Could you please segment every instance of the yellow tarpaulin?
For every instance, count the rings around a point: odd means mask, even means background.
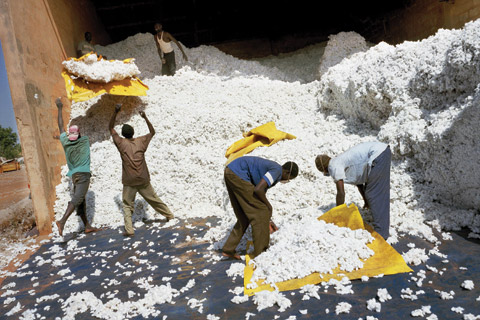
[[[65,68],[62,72],[62,76],[64,79],[68,98],[76,102],[86,101],[96,96],[106,93],[114,95],[131,96],[146,96],[149,87],[143,83],[136,77],[132,77],[127,79],[112,81],[108,83],[102,83],[88,82],[83,79],[70,74]],[[89,55],[88,53],[80,58],[70,58],[76,61],[81,61]],[[127,59],[123,62],[128,63],[132,59]]]
[[[243,134],[244,138],[233,143],[227,150],[225,155],[227,158],[227,164],[235,159],[244,155],[250,152],[256,148],[260,146],[270,146],[275,143],[281,140],[286,139],[297,139],[294,135],[281,131],[277,129],[274,122],[269,122],[265,124],[253,129],[248,132]]]
[[[388,275],[413,271],[405,262],[402,256],[392,247],[370,226],[364,223],[357,207],[352,203],[349,208],[344,204],[332,209],[318,218],[328,223],[333,223],[341,227],[347,227],[353,230],[358,229],[365,229],[369,231],[375,239],[375,240],[367,246],[374,251],[374,255],[364,262],[364,268],[350,272],[343,271],[338,268],[334,269],[332,274],[324,274],[314,273],[301,279],[294,279],[282,282],[276,283],[279,291],[285,291],[298,289],[308,284],[316,284],[324,281],[328,281],[333,278],[339,280],[346,276],[351,280],[360,278],[365,275],[371,277],[383,274]],[[274,291],[275,289],[261,280],[257,282],[258,287],[254,289],[247,289],[247,285],[250,281],[252,277],[254,269],[249,264],[250,259],[247,254],[246,265],[244,272],[244,294],[251,295],[264,290]]]

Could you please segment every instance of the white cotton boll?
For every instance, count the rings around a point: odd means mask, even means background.
[[[422,306],[421,309],[417,309],[412,311],[411,314],[411,316],[416,317],[424,317],[430,314],[431,314],[431,306]]]
[[[353,306],[346,302],[341,302],[339,303],[338,303],[335,309],[335,311],[337,315],[343,313],[350,313],[350,311],[351,307]]]
[[[240,304],[248,301],[249,300],[249,296],[247,295],[238,295],[234,296],[231,300],[231,302],[232,302],[236,304]]]
[[[463,314],[464,308],[460,307],[453,307],[452,306],[451,311],[461,314]]]
[[[248,312],[245,314],[245,320],[249,320],[251,318],[249,317],[254,317],[256,314]]]
[[[239,276],[243,277],[244,270],[245,268],[245,264],[243,263],[232,263],[229,268],[226,271],[227,276],[232,277],[234,281],[238,275]]]
[[[367,309],[371,311],[381,312],[381,303],[379,302],[374,298],[367,300]]]
[[[367,315],[366,320],[377,320],[379,319],[373,316],[368,316]]]
[[[392,297],[388,292],[386,288],[381,288],[377,290],[377,297],[378,297],[380,302],[384,302],[392,299]]]
[[[309,284],[302,287],[301,288],[300,293],[303,293],[304,295],[302,299],[303,300],[309,300],[311,296],[317,299],[320,300],[320,297],[318,293],[320,287],[312,284]]]
[[[21,304],[19,302],[11,309],[6,314],[6,316],[11,316],[15,314],[21,310],[22,308]]]
[[[465,280],[461,285],[461,287],[467,290],[473,290],[474,288],[474,284],[472,280]]]
[[[416,248],[412,248],[414,249],[411,249],[407,252],[402,254],[402,256],[407,264],[411,264],[415,266],[420,264],[426,262],[429,258],[424,249]]]
[[[213,315],[215,314],[210,314],[208,315],[207,316],[207,320],[220,320],[220,317]]]
[[[63,66],[67,69],[69,73],[82,78],[88,81],[106,83],[116,80],[123,80],[140,74],[139,70],[135,64],[133,59],[127,63],[117,60],[109,61],[102,59],[98,60],[97,54],[90,54],[87,58],[82,61],[76,61],[72,59],[62,62]]]
[[[299,312],[303,315],[309,314],[308,313],[308,309],[303,309],[305,310],[299,310]]]
[[[203,303],[206,299],[206,298],[199,300],[194,298],[187,300],[187,304],[190,308],[194,309],[197,308],[197,310],[199,313],[203,313]]]
[[[369,277],[364,275],[364,276],[361,277],[361,281],[363,282],[367,282],[369,279]]]
[[[453,290],[449,292],[439,291],[441,290],[435,290],[435,292],[439,294],[441,299],[444,300],[449,300],[454,299],[455,293]]]
[[[279,311],[282,312],[286,310],[287,308],[291,306],[291,301],[283,294],[278,291],[272,291],[264,290],[256,293],[253,297],[254,302],[257,306],[257,310],[260,311],[267,308],[274,306],[276,303],[279,307]]]

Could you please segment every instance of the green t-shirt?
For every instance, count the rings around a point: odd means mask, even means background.
[[[71,176],[75,173],[80,172],[85,172],[90,173],[90,149],[89,140],[87,136],[82,136],[74,141],[70,141],[66,132],[63,132],[60,136],[60,140],[65,151],[66,158],[69,171],[66,176]]]

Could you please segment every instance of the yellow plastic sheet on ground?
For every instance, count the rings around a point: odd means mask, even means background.
[[[374,255],[364,262],[364,268],[350,272],[343,271],[338,268],[334,269],[332,274],[324,274],[314,273],[301,279],[294,279],[282,282],[276,283],[279,291],[285,291],[298,289],[308,284],[316,284],[324,281],[328,281],[333,278],[339,280],[346,276],[351,280],[360,278],[364,275],[370,277],[381,275],[390,275],[399,273],[412,272],[413,270],[407,266],[402,256],[392,247],[370,226],[364,223],[357,207],[352,203],[349,208],[344,204],[332,209],[317,219],[322,220],[328,223],[333,223],[341,227],[347,227],[353,230],[358,229],[365,229],[369,231],[375,239],[375,240],[367,246],[374,251]],[[250,259],[247,254],[246,265],[244,272],[244,294],[251,295],[264,290],[274,291],[275,289],[261,280],[257,282],[258,287],[254,289],[247,289],[247,285],[250,281],[252,277],[254,269],[249,264]]]
[[[96,96],[106,93],[114,95],[129,96],[146,96],[149,87],[143,83],[137,77],[133,77],[121,80],[112,81],[108,83],[88,82],[71,74],[65,69],[61,72],[64,79],[68,98],[75,102],[79,102],[88,100]],[[70,58],[74,60],[80,61],[86,58],[90,54],[86,54],[80,58]],[[131,61],[131,59],[127,59],[123,62],[127,63]]]
[[[285,139],[297,139],[294,135],[281,131],[277,129],[274,122],[269,122],[265,124],[253,129],[248,132],[243,134],[244,138],[237,141],[228,148],[225,155],[227,158],[227,164],[235,159],[244,155],[250,152],[256,148],[260,146],[270,146],[279,141]]]

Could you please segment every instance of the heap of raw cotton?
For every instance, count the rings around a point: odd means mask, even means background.
[[[418,175],[419,180],[431,184],[433,189],[432,198],[444,204],[452,204],[460,208],[472,209],[480,207],[480,170],[480,136],[476,134],[480,113],[478,106],[480,99],[480,42],[480,20],[466,24],[462,30],[439,30],[437,34],[419,42],[407,42],[394,46],[382,43],[365,52],[356,54],[328,70],[321,79],[319,102],[324,110],[339,112],[345,117],[357,121],[364,121],[379,129],[378,138],[390,144],[395,158],[409,163],[409,174]],[[463,217],[454,215],[451,220],[462,219],[475,230],[479,231],[480,219],[469,214]],[[454,227],[449,221],[441,221],[443,227]],[[429,212],[429,218],[438,218]]]
[[[251,261],[255,268],[252,278],[252,282],[262,279],[267,283],[274,283],[307,276],[315,272],[322,273],[331,273],[337,266],[342,270],[348,272],[359,269],[363,267],[363,260],[368,258],[375,253],[366,245],[374,239],[368,231],[360,229],[354,231],[348,228],[338,226],[315,219],[307,218],[300,221],[286,224],[271,236],[271,245],[268,250]]]
[[[221,218],[206,236],[217,247],[221,247],[235,219],[223,181],[225,150],[246,131],[273,120],[279,129],[298,136],[295,140],[282,141],[267,148],[257,148],[250,154],[263,157],[282,163],[291,159],[299,165],[300,175],[287,185],[279,185],[269,190],[268,197],[274,208],[273,219],[280,228],[305,216],[317,217],[335,205],[336,188],[330,177],[322,177],[314,166],[314,157],[320,153],[337,155],[358,143],[379,139],[390,144],[394,154],[391,176],[391,243],[403,232],[418,235],[437,242],[430,226],[423,223],[427,219],[434,228],[457,228],[469,225],[473,231],[479,230],[480,220],[473,210],[464,210],[439,203],[438,192],[450,182],[446,179],[438,184],[424,183],[434,170],[441,177],[449,176],[461,186],[470,187],[475,193],[478,188],[470,181],[477,171],[470,170],[471,174],[462,176],[451,168],[463,169],[454,160],[468,168],[476,162],[466,163],[467,159],[477,159],[479,144],[476,136],[462,142],[460,136],[474,131],[473,123],[478,119],[478,108],[473,108],[475,99],[463,99],[464,93],[458,93],[457,101],[453,89],[435,98],[440,109],[417,109],[412,113],[400,112],[402,107],[409,111],[411,104],[401,104],[400,101],[416,101],[409,96],[414,88],[421,87],[424,92],[428,91],[430,79],[438,79],[437,71],[443,65],[450,87],[466,87],[463,79],[470,78],[474,83],[480,74],[469,61],[462,76],[448,77],[449,63],[460,59],[467,53],[466,44],[474,62],[480,55],[472,36],[480,31],[480,21],[466,25],[464,30],[442,31],[432,38],[395,47],[382,44],[343,60],[324,74],[320,83],[315,81],[308,83],[281,81],[285,74],[277,69],[269,69],[269,78],[249,73],[248,62],[220,55],[215,65],[204,64],[206,69],[200,73],[189,67],[181,68],[173,78],[160,76],[144,80],[150,88],[147,97],[124,97],[104,96],[72,105],[72,123],[80,125],[82,133],[90,137],[92,156],[92,179],[87,199],[87,212],[94,225],[115,227],[123,225],[121,198],[121,159],[108,133],[108,125],[115,103],[122,101],[123,107],[117,119],[116,131],[120,131],[122,123],[128,122],[136,129],[136,136],[148,133],[147,126],[137,111],[144,110],[157,131],[146,154],[154,189],[179,218],[214,216]],[[70,199],[70,181],[63,169],[61,184],[57,186],[56,215],[60,217]],[[141,198],[136,201],[134,220],[139,227],[143,216],[154,216],[153,210]],[[346,203],[355,202],[360,208],[364,202],[355,187],[346,185]],[[190,61],[208,60],[209,50],[203,49],[185,49]],[[158,52],[145,50],[143,65],[158,63]],[[427,129],[450,127],[449,131],[427,139],[425,125],[432,123]],[[65,226],[66,233],[82,229],[81,221],[72,217]],[[113,45],[119,55],[132,50],[127,41]],[[228,77],[217,76],[215,71],[239,69]],[[445,47],[449,48],[450,60],[440,59],[438,54]],[[456,154],[440,152],[442,139]],[[318,70],[319,64],[308,68],[299,62],[298,69]],[[420,65],[423,75],[417,79],[412,74]],[[368,223],[370,217],[368,211],[360,211]],[[471,142],[476,144],[466,151],[464,145]],[[430,90],[436,88],[437,81],[432,81]],[[433,63],[437,66],[431,70],[425,67]],[[423,95],[422,104],[432,95]],[[427,158],[433,166],[427,169]],[[439,159],[451,165],[441,165]],[[396,101],[393,108],[388,101]],[[351,109],[340,109],[345,104]],[[243,241],[239,250],[245,249]]]
[[[324,53],[320,62],[319,72],[319,78],[331,67],[336,65],[344,59],[349,57],[358,52],[363,52],[368,50],[367,42],[362,36],[354,32],[341,32],[337,34],[329,36],[329,40]]]
[[[298,81],[305,83],[315,80],[318,62],[322,55],[325,44],[321,44],[299,50],[293,54],[282,54],[272,62],[272,58],[259,59],[259,62],[238,59],[221,51],[213,46],[201,46],[189,49],[184,47],[189,61],[184,60],[180,50],[174,46],[174,51],[177,69],[187,66],[204,75],[214,75],[227,78],[240,77],[262,77],[291,82]],[[140,33],[121,42],[107,46],[95,46],[97,52],[109,57],[120,60],[135,57],[137,65],[141,72],[140,79],[153,78],[161,73],[162,66],[153,35],[149,33]],[[302,69],[298,67],[301,63]]]
[[[127,62],[116,60],[109,60],[99,59],[95,53],[88,55],[84,60],[77,60],[71,59],[61,62],[68,72],[76,76],[92,82],[108,83],[114,80],[123,80],[140,74],[139,70],[135,64],[133,59]]]

